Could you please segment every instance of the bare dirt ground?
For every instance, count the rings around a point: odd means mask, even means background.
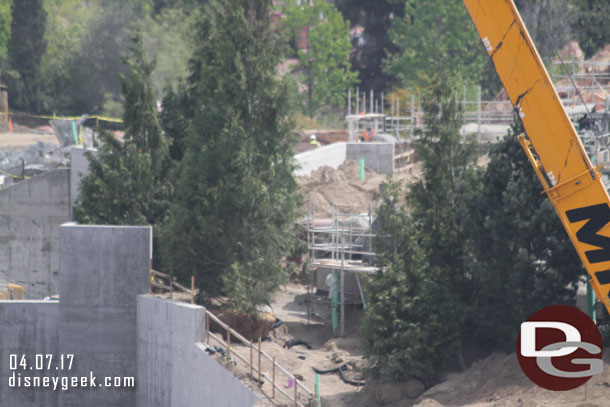
[[[417,399],[405,399],[384,405],[390,407],[610,407],[610,355],[606,354],[604,358],[605,365],[603,374],[595,376],[584,386],[565,392],[550,392],[535,385],[522,373],[514,353],[495,353],[474,363],[465,372],[447,373],[445,381],[430,388]],[[306,287],[298,284],[289,284],[276,294],[272,304],[275,315],[283,321],[283,325],[272,332],[271,340],[262,342],[262,350],[276,359],[277,363],[291,373],[302,376],[304,385],[313,392],[315,387],[315,374],[312,368],[330,369],[349,361],[354,365],[346,374],[353,378],[362,377],[359,372],[364,364],[357,331],[359,312],[348,314],[345,338],[336,338],[330,327],[328,305],[318,304],[314,310],[316,314],[307,325]],[[353,386],[343,382],[337,374],[319,375],[323,407],[369,407],[380,406],[375,397],[375,383],[371,381],[362,387]],[[249,369],[246,364],[233,355],[237,365],[230,364],[226,358],[217,357],[219,361],[232,371],[235,375],[260,394],[271,395],[270,386],[266,379],[262,389],[257,388],[256,383],[248,377]],[[284,391],[293,396],[294,389],[285,376],[276,369],[276,380]],[[265,399],[262,406],[292,406],[285,397],[276,392],[275,402]],[[297,338],[308,342],[312,350],[302,345],[295,346],[290,349],[283,348],[285,341]],[[232,345],[232,349],[248,359],[250,351],[246,346]],[[271,375],[271,364],[262,359],[261,370]],[[304,393],[299,390],[299,399],[305,406],[307,399]],[[256,356],[253,363],[257,366]]]
[[[0,148],[10,147],[17,148],[26,148],[34,145],[39,141],[46,143],[51,143],[56,145],[60,145],[52,129],[50,133],[36,133],[28,132],[27,130],[15,129],[15,133],[4,132],[0,133]]]
[[[315,389],[315,374],[312,367],[324,370],[331,369],[350,361],[354,365],[344,375],[355,380],[362,377],[358,370],[362,363],[362,354],[355,330],[356,322],[346,318],[348,335],[343,338],[337,338],[328,324],[323,306],[315,307],[319,314],[307,321],[306,287],[298,284],[288,284],[276,294],[271,304],[274,314],[283,321],[282,326],[273,330],[269,341],[263,341],[260,348],[271,357],[275,357],[278,365],[297,377],[302,377],[302,383],[313,393]],[[336,405],[335,400],[340,400],[351,394],[358,393],[359,387],[344,383],[337,373],[320,375],[320,391],[324,407]],[[257,389],[255,382],[248,377],[250,370],[246,363],[233,354],[236,364],[229,363],[226,358],[216,357],[238,377],[261,394],[271,395],[271,387],[265,378],[262,389]],[[292,397],[295,389],[286,376],[276,369],[276,379],[279,386]],[[277,391],[275,403],[266,400],[264,405],[293,405]],[[289,349],[283,347],[286,341],[297,338],[308,343],[312,349],[308,349],[305,345],[296,345]],[[250,354],[249,347],[231,344],[232,349],[248,360]],[[261,370],[271,376],[272,365],[262,357],[261,362]],[[299,400],[307,406],[307,398],[303,391],[299,389]],[[257,356],[254,352],[254,365],[258,366]],[[258,379],[256,371],[253,378]]]

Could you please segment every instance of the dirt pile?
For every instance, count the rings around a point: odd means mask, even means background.
[[[464,372],[449,374],[446,381],[430,388],[417,399],[405,399],[384,405],[388,407],[557,407],[600,407],[608,405],[607,395],[610,390],[610,373],[608,366],[610,358],[607,354],[604,358],[605,366],[604,373],[595,376],[585,385],[573,390],[564,392],[551,392],[535,385],[522,373],[515,354],[494,353],[486,358],[475,363]],[[369,389],[362,395],[352,395],[343,406],[361,407],[378,405]]]
[[[302,213],[309,213],[313,204],[316,218],[329,217],[331,213],[331,204],[339,205],[341,213],[359,213],[368,212],[370,206],[373,211],[376,207],[379,194],[379,184],[388,178],[387,174],[382,174],[366,169],[364,180],[359,180],[359,164],[356,160],[348,159],[337,169],[329,167],[323,167],[312,172],[310,177],[297,177],[300,192],[303,196]]]

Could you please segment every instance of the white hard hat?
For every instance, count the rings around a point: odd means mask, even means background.
[[[316,136],[317,135],[313,134],[310,136],[310,140],[316,140]]]

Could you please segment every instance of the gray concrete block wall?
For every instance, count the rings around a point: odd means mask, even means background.
[[[70,178],[70,195],[71,215],[71,219],[74,220],[74,210],[77,199],[78,199],[80,183],[83,177],[87,176],[89,173],[89,162],[86,153],[87,151],[91,151],[95,154],[96,150],[87,150],[80,146],[73,146],[71,149]]]
[[[34,376],[50,376],[58,374],[53,370],[36,370],[36,354],[44,355],[48,354],[57,355],[59,340],[58,330],[59,316],[59,304],[55,302],[33,301],[0,301],[0,406],[31,407],[58,407],[58,392],[48,388],[42,388],[10,387],[9,378],[15,373],[15,385],[19,384],[16,379]],[[20,367],[15,371],[10,371],[10,354],[17,355],[20,361],[22,355],[26,355],[26,361],[28,365],[25,370]]]
[[[150,250],[152,229],[148,227],[110,226],[99,226],[63,224],[60,233],[60,255],[61,271],[60,288],[59,353],[74,354],[73,376],[87,376],[92,372],[100,381],[105,377],[135,377],[137,372],[136,360],[137,356],[136,299],[139,294],[147,293],[149,285]],[[136,390],[132,388],[98,388],[93,390],[88,388],[61,392],[58,403],[63,407],[98,406],[133,407],[136,403]]]
[[[69,169],[57,169],[10,186],[0,189],[0,279],[23,285],[26,299],[41,299],[49,295],[59,294],[59,225],[70,219],[70,202]]]
[[[340,142],[331,144],[312,150],[307,151],[297,154],[294,156],[297,168],[294,172],[294,176],[310,176],[312,171],[324,166],[328,166],[336,169],[346,160],[346,143]]]
[[[215,406],[230,407],[245,407],[253,405],[260,400],[255,394],[203,350],[199,342],[203,342],[205,331],[205,311],[203,307],[163,300],[146,295],[138,297],[138,407],[211,407]]]
[[[357,160],[364,159],[367,168],[376,172],[391,175],[394,171],[394,143],[381,143],[373,142],[371,143],[348,143],[346,149],[346,157],[348,158]]]

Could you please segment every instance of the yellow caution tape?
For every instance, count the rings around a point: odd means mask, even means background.
[[[40,115],[34,115],[25,113],[13,112],[8,113],[0,113],[0,115],[17,116],[39,118],[43,119],[60,120],[80,120],[83,116],[62,116]],[[113,122],[117,123],[121,123],[124,121],[121,119],[108,117],[106,116],[92,115],[94,116],[88,116],[87,119],[96,119],[102,121]]]

